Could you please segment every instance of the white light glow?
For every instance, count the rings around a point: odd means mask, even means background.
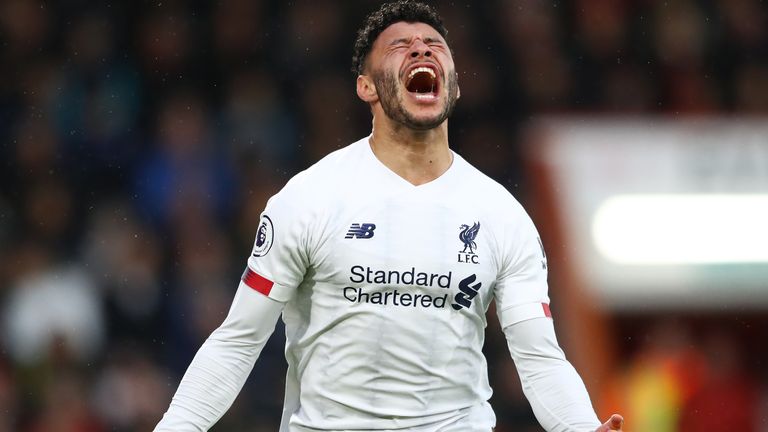
[[[593,241],[600,254],[608,260],[619,264],[640,265],[667,265],[768,262],[768,194],[712,194],[680,195],[620,195],[609,198],[599,206],[593,218],[592,233]]]

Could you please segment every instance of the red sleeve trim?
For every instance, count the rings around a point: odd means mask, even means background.
[[[549,304],[545,303],[542,303],[543,310],[546,317],[551,318],[552,318],[552,316]]]
[[[268,296],[274,284],[273,282],[266,278],[256,273],[247,267],[241,278],[244,283],[251,288],[260,293],[266,296]]]

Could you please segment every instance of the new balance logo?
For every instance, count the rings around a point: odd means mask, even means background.
[[[366,239],[374,237],[374,231],[377,225],[370,223],[352,223],[344,239],[350,239],[354,238],[361,239]]]

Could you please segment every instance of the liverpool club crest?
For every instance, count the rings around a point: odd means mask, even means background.
[[[478,234],[480,227],[479,222],[475,222],[472,226],[463,223],[460,228],[459,238],[463,244],[463,248],[458,255],[458,262],[472,263],[476,264],[479,262],[478,257],[475,251],[477,247],[475,240]]]

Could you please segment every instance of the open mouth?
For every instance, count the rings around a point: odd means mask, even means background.
[[[437,75],[434,69],[426,66],[420,66],[411,70],[407,77],[405,85],[408,92],[413,93],[418,97],[432,97],[438,92],[438,84]]]

